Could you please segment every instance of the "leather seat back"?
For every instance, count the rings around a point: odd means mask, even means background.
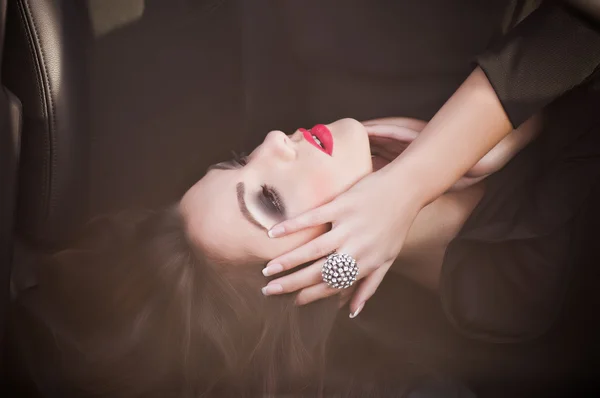
[[[7,86],[21,100],[23,107],[23,133],[18,202],[17,228],[21,236],[32,242],[46,246],[69,240],[87,216],[87,184],[90,142],[87,67],[86,53],[89,35],[89,25],[84,1],[52,0],[16,0],[8,2],[5,52],[2,74]]]
[[[9,299],[9,291],[12,263],[14,217],[16,198],[20,135],[21,109],[19,101],[5,88],[0,79],[0,352],[3,352]],[[6,17],[6,0],[0,0],[0,62],[3,54],[4,32]],[[4,363],[0,356],[0,375],[4,375]],[[0,380],[0,385],[4,384]]]
[[[239,15],[238,2],[173,0],[126,0],[108,3],[102,0],[14,0],[9,2],[3,75],[5,83],[22,102],[24,111],[21,169],[19,184],[17,228],[20,242],[37,250],[68,245],[91,217],[133,207],[153,207],[165,204],[177,198],[183,185],[191,183],[183,176],[194,169],[197,178],[209,164],[227,157],[242,139],[243,107]]]

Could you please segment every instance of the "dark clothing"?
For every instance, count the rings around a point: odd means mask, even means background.
[[[451,1],[429,0],[410,1],[386,0],[276,1],[254,0],[244,2],[244,94],[247,132],[246,149],[251,150],[262,141],[266,132],[276,128],[285,131],[350,117],[360,120],[392,116],[405,116],[426,120],[430,119],[473,70],[473,62],[498,36],[506,4],[511,0],[455,0]]]
[[[294,129],[301,125],[348,117],[359,119],[393,116],[405,116],[429,120],[471,72],[474,60],[484,70],[515,127],[542,108],[574,87],[591,79],[600,62],[600,35],[597,24],[561,1],[546,0],[505,35],[503,23],[533,0],[489,0],[484,2],[467,0],[444,2],[437,0],[403,1],[372,0],[280,2],[257,1],[244,3],[244,72],[246,119],[249,132],[248,149],[258,144],[264,133],[275,126],[282,129]]]
[[[560,3],[547,2],[527,16],[507,34],[502,34],[507,12],[518,0],[456,1],[423,0],[417,1],[343,0],[327,2],[313,1],[247,2],[244,11],[246,108],[249,133],[248,150],[258,144],[266,131],[276,128],[286,131],[347,117],[365,120],[379,117],[404,116],[429,120],[468,76],[477,60],[491,81],[512,123],[516,125],[576,86],[590,80],[600,61],[600,35],[589,21]],[[586,91],[553,105],[554,115],[540,138],[499,173],[489,179],[487,193],[459,236],[450,246],[443,271],[443,305],[451,322],[465,335],[490,341],[516,341],[539,335],[553,320],[560,307],[571,262],[570,238],[577,228],[575,218],[596,178],[598,140],[595,105],[600,105]],[[589,101],[578,110],[577,101]]]
[[[600,181],[600,94],[584,88],[571,92],[548,107],[545,126],[540,136],[513,159],[505,168],[488,178],[486,192],[457,237],[450,243],[445,256],[441,281],[441,295],[444,308],[448,317],[460,331],[470,337],[499,342],[519,341],[534,338],[547,330],[560,312],[573,267],[580,261],[578,244],[581,239],[582,223],[586,207],[593,204],[590,193]]]
[[[478,63],[486,74],[498,96],[512,124],[516,127],[554,100],[573,88],[591,79],[593,74],[598,70],[600,63],[600,29],[595,21],[588,19],[578,11],[571,8],[562,1],[546,1],[515,27],[505,36],[477,58]]]
[[[590,203],[590,193],[600,181],[600,93],[595,88],[600,61],[600,29],[597,23],[561,2],[546,1],[477,59],[497,94],[512,124],[516,127],[546,106],[547,119],[541,136],[514,159],[501,171],[488,179],[486,193],[460,233],[449,245],[444,262],[441,284],[442,303],[449,319],[463,333],[470,337],[499,342],[520,341],[534,338],[548,330],[560,311],[573,267],[577,264],[585,209]]]

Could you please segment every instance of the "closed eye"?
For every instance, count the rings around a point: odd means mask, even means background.
[[[260,187],[262,188],[259,200],[265,210],[268,213],[274,216],[285,216],[286,212],[284,204],[281,197],[275,189],[265,184]]]
[[[264,211],[271,216],[278,219],[285,218],[286,214],[285,206],[280,194],[271,186],[264,184],[261,185],[261,189],[256,196],[258,202],[263,210]],[[228,170],[233,170],[241,168],[247,165],[249,160],[248,156],[244,154],[239,154],[232,151],[233,157],[230,161],[224,162],[211,166],[209,170],[213,169]],[[238,185],[238,201],[241,196],[243,200],[243,182]],[[242,194],[239,193],[240,185],[242,188]]]

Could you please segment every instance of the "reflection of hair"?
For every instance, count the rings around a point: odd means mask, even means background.
[[[330,334],[337,305],[337,300],[325,300],[303,307],[294,306],[292,295],[266,298],[259,291],[265,282],[260,270],[263,264],[245,267],[217,267],[197,254],[186,239],[184,223],[177,207],[161,211],[108,219],[94,223],[93,234],[76,248],[59,252],[38,269],[39,286],[23,295],[14,306],[13,336],[24,369],[42,389],[71,396],[152,397],[269,396],[273,393],[305,390],[306,396],[314,396],[318,389],[306,390],[310,382],[322,379],[325,367],[325,341]]]

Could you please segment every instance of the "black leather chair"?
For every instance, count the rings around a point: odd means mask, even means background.
[[[190,178],[195,178],[210,164],[227,157],[242,139],[243,99],[240,95],[241,61],[238,2],[171,0],[127,0],[116,2],[68,0],[0,0],[2,29],[6,18],[6,35],[2,65],[2,81],[22,103],[23,123],[21,151],[17,151],[18,101],[0,88],[0,305],[0,324],[2,328],[8,300],[9,265],[13,256],[12,292],[16,293],[36,283],[29,266],[48,251],[67,246],[92,216],[131,207],[157,207],[177,198]],[[17,153],[20,157],[19,179],[15,180]],[[182,170],[199,170],[189,177]],[[218,134],[201,134],[215,130]]]
[[[13,177],[9,185],[2,181],[2,201],[17,197],[16,206],[10,209],[10,217],[15,219],[15,224],[1,224],[14,233],[14,238],[6,250],[13,260],[13,292],[32,280],[21,277],[15,283],[14,275],[26,275],[27,265],[48,248],[68,240],[78,224],[82,223],[86,214],[86,187],[89,153],[89,135],[87,106],[85,57],[86,45],[86,16],[81,7],[64,7],[60,4],[46,1],[9,1],[6,11],[6,36],[2,66],[2,78],[23,104],[23,133],[19,152],[14,144],[10,154],[16,161],[17,153],[20,159],[18,181]],[[8,299],[9,289],[2,266],[3,297]],[[5,159],[6,146],[2,144],[3,164]],[[12,372],[13,363],[8,363],[6,371]],[[3,142],[7,138],[2,130]]]
[[[68,240],[87,215],[87,190],[90,150],[88,75],[86,66],[89,34],[84,2],[48,1],[9,1],[8,8],[5,53],[2,75],[7,84],[23,104],[23,132],[17,218],[17,229],[21,244],[46,247],[55,245]]]
[[[14,95],[4,87],[0,78],[0,348],[4,343],[5,332],[7,317],[7,312],[9,301],[9,291],[12,260],[15,202],[17,189],[17,177],[20,139],[21,111],[20,103]],[[1,0],[0,5],[0,60],[2,59],[4,39],[4,32],[6,17],[6,0]],[[0,359],[0,373],[5,365]]]

